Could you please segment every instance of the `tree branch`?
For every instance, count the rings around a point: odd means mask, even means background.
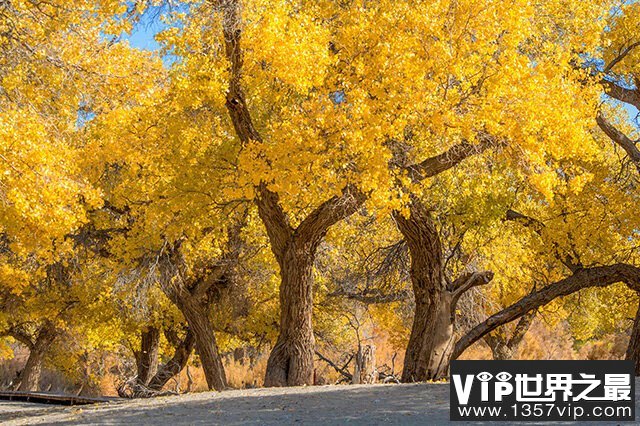
[[[607,79],[602,79],[600,83],[604,86],[605,92],[607,95],[621,102],[629,104],[634,106],[640,109],[640,91],[637,89],[629,89],[621,86],[615,82]]]
[[[621,61],[634,49],[639,46],[640,46],[640,41],[631,44],[622,50],[619,55],[615,58],[605,67],[604,72],[607,73],[617,64]]]
[[[13,338],[24,345],[30,350],[34,349],[35,344],[34,340],[25,332],[21,330],[15,329],[11,329],[5,334]]]
[[[518,322],[515,328],[511,337],[506,344],[508,348],[512,350],[519,346],[527,332],[533,321],[537,313],[537,309],[533,309],[521,317]]]
[[[405,300],[409,297],[409,292],[405,290],[393,293],[384,294],[378,290],[374,291],[367,291],[355,293],[342,290],[327,294],[331,297],[343,297],[361,302],[365,304],[382,304]]]
[[[347,380],[351,381],[353,377],[350,373],[343,368],[341,368],[329,359],[323,356],[320,352],[316,351],[315,353],[321,360],[325,361],[328,365],[332,367],[339,373],[344,376]]]
[[[288,243],[293,236],[294,230],[290,225],[287,216],[279,203],[279,195],[267,189],[263,182],[258,188],[258,196],[256,200],[259,215],[265,226],[271,245],[272,250],[277,259],[281,258]]]
[[[480,142],[476,144],[471,144],[466,141],[459,143],[443,153],[426,159],[419,163],[411,165],[406,167],[412,179],[416,181],[420,181],[426,178],[434,176],[452,168],[467,158],[481,153],[493,146],[498,145],[498,141],[490,135],[483,133],[479,135]]]
[[[323,203],[307,216],[300,224],[295,231],[294,235],[300,238],[303,244],[308,243],[315,246],[324,236],[329,228],[336,223],[354,213],[366,201],[366,196],[354,187],[350,185],[343,190],[342,196],[335,196]]]
[[[596,121],[600,128],[612,141],[620,146],[624,150],[636,167],[640,174],[640,150],[636,147],[636,143],[629,138],[608,121],[600,112],[596,117]]]
[[[538,291],[531,293],[510,306],[495,314],[475,327],[457,341],[452,358],[456,359],[467,348],[478,340],[498,327],[521,317],[530,311],[545,305],[559,297],[571,294],[585,288],[596,287],[605,287],[622,281],[635,290],[640,289],[640,268],[627,264],[615,264],[613,265],[580,269],[575,273]]]
[[[466,273],[456,279],[452,285],[452,292],[453,294],[451,302],[451,306],[452,312],[455,312],[456,305],[459,299],[465,292],[474,287],[488,284],[493,278],[495,274],[491,271]]]
[[[526,226],[532,228],[538,235],[544,239],[544,235],[543,231],[545,227],[544,223],[534,218],[529,217],[514,210],[508,209],[506,215],[506,220],[514,221],[518,221],[522,223]],[[555,257],[573,273],[574,273],[584,266],[573,256],[574,255],[561,253],[560,247],[557,242],[553,241],[550,243],[552,244]]]

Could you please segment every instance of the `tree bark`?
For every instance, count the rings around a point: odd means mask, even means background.
[[[157,327],[149,326],[141,332],[141,343],[139,352],[136,353],[137,375],[137,383],[146,386],[154,375],[155,375],[157,370],[160,335],[160,331]]]
[[[410,215],[406,218],[398,213],[394,214],[399,229],[408,244],[411,258],[411,268],[410,272],[415,301],[415,311],[411,333],[405,356],[402,382],[411,382],[441,379],[447,375],[453,349],[455,310],[456,302],[462,294],[473,286],[488,283],[494,275],[489,272],[481,274],[468,274],[460,278],[449,288],[445,279],[442,251],[439,233],[426,208],[420,201],[414,199],[410,207]]]
[[[264,382],[265,386],[278,386],[313,385],[313,375],[315,343],[312,324],[313,293],[312,270],[315,253],[304,247],[298,247],[297,241],[292,241],[287,247],[280,263],[281,282],[279,291],[280,299],[280,323],[278,339],[270,354]]]
[[[194,333],[189,329],[186,334],[185,338],[179,342],[175,349],[173,357],[159,368],[158,371],[148,384],[149,389],[156,391],[161,391],[168,381],[182,371],[187,364],[191,354],[195,345],[195,340]]]
[[[603,287],[620,282],[624,282],[634,290],[640,289],[640,268],[626,264],[616,264],[612,265],[578,269],[575,273],[538,291],[533,292],[479,324],[458,340],[456,344],[452,359],[456,358],[471,345],[484,336],[499,327],[521,317],[531,310],[536,309],[547,304],[558,297],[569,295],[582,289],[592,287]]]
[[[260,195],[257,201],[259,214],[266,228],[270,241],[272,250],[280,267],[281,282],[279,291],[280,301],[280,317],[279,336],[269,358],[264,382],[265,386],[296,386],[313,384],[315,341],[312,324],[313,296],[313,282],[312,273],[317,249],[331,226],[352,214],[364,203],[364,195],[350,187],[346,188],[341,196],[336,196],[326,201],[313,211],[294,229],[289,225],[289,221],[278,202],[278,196],[261,185],[259,189]]]
[[[47,352],[59,334],[51,323],[47,322],[39,331],[34,343],[30,347],[30,352],[25,366],[21,372],[19,378],[19,383],[15,388],[19,391],[27,392],[38,391],[42,369]]]
[[[612,124],[600,113],[596,117],[596,122],[601,129],[611,140],[622,148],[635,166],[638,172],[640,173],[640,151],[636,144],[637,142],[632,140],[626,135]]]
[[[177,244],[160,257],[164,271],[161,279],[162,289],[170,300],[177,306],[187,321],[189,329],[193,336],[197,353],[200,357],[209,389],[224,390],[227,386],[226,376],[221,358],[219,353],[210,312],[212,306],[220,301],[220,292],[234,285],[234,274],[233,269],[238,261],[242,245],[240,234],[246,219],[246,213],[228,229],[228,235],[227,246],[223,255],[219,258],[198,267],[186,269],[184,260],[181,256],[179,243]]]
[[[377,382],[378,378],[376,367],[376,359],[375,355],[376,349],[375,345],[364,345],[366,346],[359,345],[358,351],[355,358],[354,371],[352,378],[352,384],[372,384]]]
[[[219,352],[209,311],[208,306],[188,296],[182,295],[183,297],[178,296],[175,300],[175,302],[187,321],[189,328],[193,333],[195,342],[196,349],[201,361],[208,387],[220,391],[226,389],[227,385],[226,377],[223,364]]]
[[[264,386],[304,385],[313,383],[313,367],[314,341],[311,317],[313,302],[311,270],[317,248],[330,226],[354,213],[365,201],[366,195],[349,186],[344,189],[342,196],[329,199],[315,210],[294,230],[278,202],[278,195],[269,190],[265,181],[257,187],[256,203],[270,240],[271,248],[280,266],[281,280],[280,293],[281,309],[280,334],[269,358]],[[226,105],[237,136],[243,145],[264,141],[253,122],[242,86],[243,63],[241,6],[239,0],[230,0],[216,3],[222,13],[222,24],[225,43],[225,54],[230,64],[230,74]],[[500,142],[480,131],[478,144],[461,143],[442,154],[406,168],[415,181],[435,175],[451,168],[468,157],[480,153]],[[450,349],[440,348],[442,338],[448,341],[451,347],[449,327],[446,322],[437,327],[442,336],[436,337],[439,355],[445,358]],[[432,297],[429,302],[435,308],[437,304],[443,311],[448,311],[454,303],[442,294]],[[430,314],[419,312],[418,319]],[[429,306],[421,305],[419,309],[430,308]],[[434,367],[438,374],[442,370]],[[421,287],[423,283],[413,284]]]
[[[640,299],[638,309],[636,313],[629,342],[626,353],[625,360],[632,360],[634,363],[635,375],[640,377]],[[640,297],[640,293],[638,293],[639,299]]]

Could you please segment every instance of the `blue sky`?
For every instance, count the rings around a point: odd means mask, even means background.
[[[154,51],[159,49],[160,45],[155,40],[153,36],[166,27],[157,17],[157,13],[153,13],[145,12],[141,17],[141,18],[134,26],[132,33],[129,35],[124,34],[122,38],[128,40],[133,47],[144,50]]]

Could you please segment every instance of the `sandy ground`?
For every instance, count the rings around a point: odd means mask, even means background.
[[[119,425],[144,424],[160,426],[211,424],[236,425],[299,425],[312,424],[331,425],[346,424],[369,425],[373,424],[432,425],[449,424],[449,384],[414,384],[410,385],[378,385],[332,386],[266,389],[236,390],[219,393],[211,392],[74,407],[65,407],[0,401],[0,423],[4,425],[59,424],[88,424]],[[640,414],[638,403],[635,410]],[[586,424],[608,424],[591,422]],[[637,394],[636,401],[640,400]]]

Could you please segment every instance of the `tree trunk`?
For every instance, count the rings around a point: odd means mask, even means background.
[[[440,239],[435,226],[424,206],[415,199],[410,208],[410,215],[407,219],[398,213],[394,214],[397,224],[408,245],[411,258],[411,268],[410,272],[415,301],[415,312],[409,342],[406,350],[402,381],[409,382],[439,379],[446,375],[453,346],[453,320],[451,312],[451,295],[445,284]]]
[[[173,377],[180,373],[187,364],[191,354],[195,345],[195,337],[189,328],[185,337],[176,347],[173,357],[166,363],[160,367],[154,377],[149,382],[148,386],[151,390],[158,391],[162,390],[166,383]]]
[[[140,351],[136,353],[137,375],[137,383],[146,386],[154,375],[155,375],[157,370],[160,335],[160,330],[155,327],[147,327],[141,334],[141,340]]]
[[[513,358],[514,352],[508,345],[508,342],[506,338],[502,336],[496,336],[488,335],[483,338],[491,350],[493,359],[496,360],[509,360]]]
[[[398,212],[394,213],[397,225],[408,245],[411,261],[410,273],[416,306],[411,333],[406,353],[402,378],[402,382],[410,382],[442,379],[447,375],[454,347],[455,306],[461,295],[472,287],[488,283],[494,277],[491,271],[466,273],[459,277],[449,286],[446,281],[439,233],[426,208],[420,201],[414,198],[410,206],[410,214],[407,219]]]
[[[227,386],[226,376],[220,355],[218,349],[213,326],[208,310],[204,305],[188,298],[182,298],[177,304],[186,319],[190,329],[193,333],[195,341],[196,350],[200,358],[209,389],[214,389],[219,391],[224,390]]]
[[[313,292],[312,268],[316,250],[311,251],[304,247],[297,247],[296,241],[292,239],[287,247],[280,263],[281,283],[279,291],[280,301],[280,323],[278,339],[269,357],[264,384],[266,386],[290,386],[313,385],[313,378],[315,343],[312,324]]]
[[[30,352],[25,366],[21,372],[16,390],[26,392],[38,391],[40,379],[45,357],[47,352],[56,338],[58,334],[52,324],[46,323],[40,330],[34,343],[30,348]]]
[[[265,184],[261,184],[258,189],[258,196],[256,200],[260,217],[265,226],[269,238],[271,249],[280,267],[281,282],[279,291],[280,301],[280,319],[279,336],[269,358],[264,382],[265,386],[290,386],[313,385],[315,342],[312,325],[313,291],[313,282],[312,271],[317,249],[331,226],[354,213],[365,202],[365,195],[352,187],[345,188],[341,196],[333,196],[315,209],[294,229],[279,203],[279,198],[277,194],[268,190]]]
[[[640,377],[640,300],[639,305],[636,314],[629,342],[626,353],[625,359],[634,361],[635,375]],[[640,298],[640,293],[638,295]]]
[[[354,373],[352,377],[352,384],[372,384],[377,382],[378,376],[376,369],[376,360],[375,355],[376,347],[373,345],[367,345],[363,346],[359,345],[359,348],[355,358]]]

